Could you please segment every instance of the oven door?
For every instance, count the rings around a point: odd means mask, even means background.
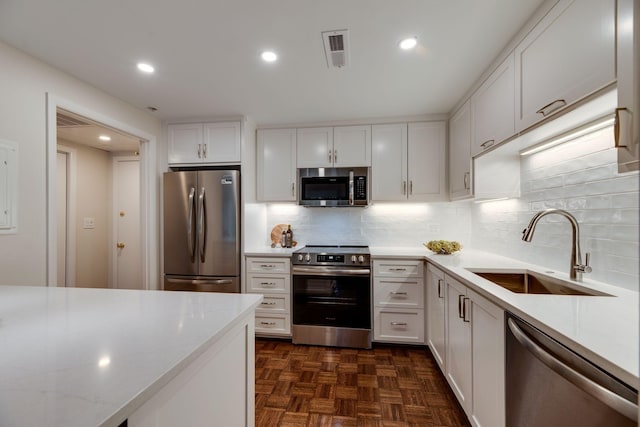
[[[307,274],[296,274],[294,266],[293,285],[293,325],[329,326],[334,327],[371,329],[371,294],[370,275],[369,270],[362,270],[360,275],[340,275],[330,272],[329,268],[317,267],[303,267]],[[317,275],[312,272],[315,268],[321,271]]]

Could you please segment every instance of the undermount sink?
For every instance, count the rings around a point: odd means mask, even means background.
[[[577,284],[560,279],[528,271],[470,270],[469,271],[481,277],[514,293],[537,294],[570,295],[593,296],[609,296],[611,295],[584,287]]]

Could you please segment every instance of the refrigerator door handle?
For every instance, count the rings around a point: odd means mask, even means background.
[[[198,213],[197,217],[198,229],[198,236],[199,254],[201,262],[205,262],[205,239],[206,231],[205,214],[206,216],[205,207],[205,188],[202,186],[198,200]]]
[[[193,261],[195,257],[195,245],[193,233],[193,223],[195,196],[195,188],[191,187],[188,199],[188,217],[187,230],[188,248],[191,260]]]

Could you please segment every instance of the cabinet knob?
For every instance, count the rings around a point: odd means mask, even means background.
[[[124,249],[125,247],[125,243],[119,242],[118,242],[116,246],[119,249]]]

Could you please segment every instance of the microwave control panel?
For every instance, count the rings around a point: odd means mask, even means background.
[[[366,188],[367,188],[366,176],[355,176],[354,179],[354,196],[355,200],[367,200],[367,192]]]

